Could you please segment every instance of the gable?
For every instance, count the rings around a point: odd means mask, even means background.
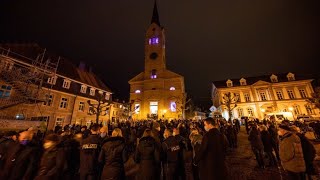
[[[263,85],[268,85],[271,83],[264,81],[260,80],[258,81],[253,84],[254,86]]]
[[[144,79],[144,72],[141,72],[141,73],[137,75],[127,82],[130,84],[134,82],[143,81]]]

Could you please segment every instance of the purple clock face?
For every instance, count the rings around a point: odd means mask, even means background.
[[[154,38],[150,38],[149,41],[149,45],[154,45],[159,44],[159,38],[157,37],[152,37]]]

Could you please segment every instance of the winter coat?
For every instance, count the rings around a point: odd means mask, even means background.
[[[265,153],[266,152],[272,152],[272,140],[270,135],[268,131],[262,131],[261,134],[261,139],[263,143]]]
[[[255,149],[260,150],[264,150],[263,141],[262,143],[261,136],[259,130],[258,130],[255,128],[253,128],[250,132],[248,138],[248,139],[250,142],[252,148]]]
[[[101,150],[99,157],[99,162],[104,164],[103,171],[101,176],[101,180],[108,179],[118,179],[120,180],[125,178],[124,164],[127,160],[128,159],[125,148],[125,139],[122,137],[111,137],[107,139],[107,140],[104,144]]]
[[[16,144],[18,142],[15,142],[12,138],[2,137],[0,140],[0,169],[1,169],[5,168],[3,167],[6,161],[6,155],[7,155],[9,151],[8,150],[13,148]]]
[[[279,138],[277,128],[276,130],[275,125],[274,127],[273,125],[269,127],[268,131],[271,137],[272,141],[272,145],[275,146],[279,144]]]
[[[82,142],[80,152],[80,176],[88,175],[88,174],[92,175],[96,175],[98,174],[99,166],[98,159],[101,147],[100,146],[100,136],[96,134],[94,135],[90,135],[85,139]]]
[[[303,152],[300,139],[296,134],[292,133],[286,133],[282,138],[279,149],[280,158],[282,163],[283,168],[288,171],[297,173],[306,171],[305,160],[304,162]]]
[[[225,162],[225,153],[224,149],[225,145],[225,141],[223,136],[219,131],[218,129],[214,128],[210,130],[203,136],[203,139],[199,150],[196,154],[195,158],[194,159],[196,165],[197,163],[199,172],[199,176],[201,180],[216,180],[227,179],[227,170]]]
[[[58,180],[62,178],[63,178],[63,174],[61,173],[66,166],[66,161],[64,152],[62,148],[53,147],[45,151],[41,159],[40,168],[39,167],[37,178],[36,176],[35,180]]]
[[[138,180],[139,179],[144,180],[149,180],[160,179],[158,172],[159,171],[160,157],[160,150],[155,139],[152,137],[148,136],[146,137],[142,137],[140,140],[135,153],[135,161],[137,164],[138,162],[140,167]]]
[[[15,144],[15,145],[8,154],[4,168],[2,172],[4,172],[4,173],[0,175],[0,179],[15,180],[33,180],[36,175],[38,169],[38,165],[40,160],[41,154],[41,148],[29,142],[27,145]]]
[[[59,148],[62,148],[63,151],[66,159],[64,160],[68,163],[67,164],[62,173],[63,173],[64,180],[65,179],[73,179],[74,175],[75,177],[79,171],[80,163],[80,143],[74,139],[72,139],[74,138],[70,135],[66,136],[62,136],[61,139],[62,142],[59,144]]]

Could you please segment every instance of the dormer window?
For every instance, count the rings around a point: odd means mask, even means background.
[[[159,38],[157,37],[152,37],[154,38],[150,38],[149,41],[149,45],[152,45],[159,44]]]
[[[93,96],[95,95],[95,89],[94,88],[90,88],[90,95]]]
[[[151,72],[151,79],[156,79],[157,78],[156,69],[153,69]]]
[[[140,90],[136,90],[135,93],[138,94],[142,92]]]
[[[99,93],[100,94],[102,95],[103,93],[104,92],[100,90]]]
[[[288,81],[294,81],[295,79],[295,77],[293,73],[288,73],[287,77],[288,79]]]
[[[105,99],[108,100],[110,100],[110,93],[106,93],[105,95]]]
[[[66,89],[69,89],[70,87],[71,81],[68,79],[64,79],[64,81],[62,87]]]
[[[240,80],[240,85],[243,86],[247,85],[246,81],[247,80],[243,78],[241,79]]]
[[[169,87],[171,88],[168,90],[173,91],[175,90],[175,87]]]
[[[232,87],[233,86],[233,82],[229,79],[226,83],[227,85],[227,87]]]
[[[271,82],[274,83],[278,82],[278,77],[276,75],[272,74],[270,77]]]
[[[56,84],[57,76],[51,76],[53,77],[49,77],[47,81],[48,85],[49,84],[55,85]]]
[[[80,93],[81,92],[82,93],[86,93],[87,87],[86,85],[81,85]]]

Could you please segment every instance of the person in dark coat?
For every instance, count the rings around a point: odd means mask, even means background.
[[[91,127],[91,135],[89,135],[85,140],[84,138],[81,145],[80,154],[80,180],[94,180],[98,179],[99,171],[99,166],[98,159],[101,147],[100,146],[101,140],[99,134],[98,136],[99,125],[94,123]]]
[[[122,136],[122,132],[119,128],[115,128],[112,133],[112,137],[108,138],[102,147],[102,149],[99,156],[99,162],[103,164],[104,164],[103,171],[102,170],[101,180],[108,179],[120,180],[125,179],[124,163],[128,160],[128,157],[126,151],[125,144],[125,140]]]
[[[250,142],[252,150],[256,157],[256,159],[260,168],[265,168],[265,165],[263,157],[263,153],[264,149],[263,144],[260,133],[260,131],[258,130],[256,125],[252,125],[251,128],[251,130],[249,134],[248,139]]]
[[[57,180],[62,179],[64,178],[62,173],[61,173],[66,164],[66,160],[65,155],[63,149],[59,146],[59,142],[60,140],[58,135],[54,134],[51,134],[47,136],[46,135],[43,146],[45,150],[45,151],[41,159],[40,167],[38,171],[38,173],[35,179],[36,180]]]
[[[142,180],[156,180],[160,179],[160,174],[158,173],[159,169],[160,159],[160,150],[155,139],[153,137],[152,132],[150,129],[146,129],[141,139],[140,139],[136,150],[134,159],[136,163],[138,163],[140,167],[139,173],[137,179]]]
[[[163,173],[166,180],[172,180],[179,177],[179,165],[182,164],[181,153],[180,143],[178,139],[174,136],[173,135],[173,130],[169,128],[167,128],[164,132],[164,136],[165,140],[162,144],[163,160]]]
[[[185,139],[181,142],[182,144],[182,154],[184,169],[184,175],[186,180],[193,180],[194,178],[193,157],[193,150],[192,146],[191,141],[190,139]]]
[[[5,168],[3,167],[6,161],[6,156],[8,153],[10,151],[8,150],[13,148],[17,142],[16,143],[17,137],[17,133],[14,131],[9,131],[4,134],[4,135],[0,140],[0,169],[1,169]]]
[[[228,179],[227,168],[225,162],[225,141],[223,135],[219,132],[218,127],[218,122],[212,118],[208,118],[204,120],[204,127],[207,132],[204,136],[199,150],[196,154],[195,159],[194,157],[195,164],[199,166],[198,171],[199,169],[199,176],[201,180],[215,180]]]
[[[15,145],[10,151],[8,154],[3,170],[0,176],[0,179],[19,180],[23,179],[24,180],[33,180],[36,175],[38,169],[38,165],[40,160],[41,154],[41,148],[36,145],[32,143],[33,132],[29,131],[24,131],[20,133],[19,139],[19,143],[15,144]]]
[[[273,150],[272,145],[272,139],[268,131],[266,126],[265,125],[261,125],[260,127],[261,131],[261,139],[263,143],[264,148],[264,152],[265,152],[269,160],[269,166],[273,166],[277,165],[276,159],[272,151]]]
[[[279,138],[278,131],[275,126],[271,123],[268,124],[270,124],[269,127],[268,131],[271,137],[272,143],[272,147],[275,152],[277,160],[279,161],[277,162],[280,162],[279,149]]]
[[[237,135],[236,130],[232,124],[233,123],[229,122],[226,129],[226,135],[229,143],[229,147],[232,149],[237,147],[236,141],[236,137]]]

